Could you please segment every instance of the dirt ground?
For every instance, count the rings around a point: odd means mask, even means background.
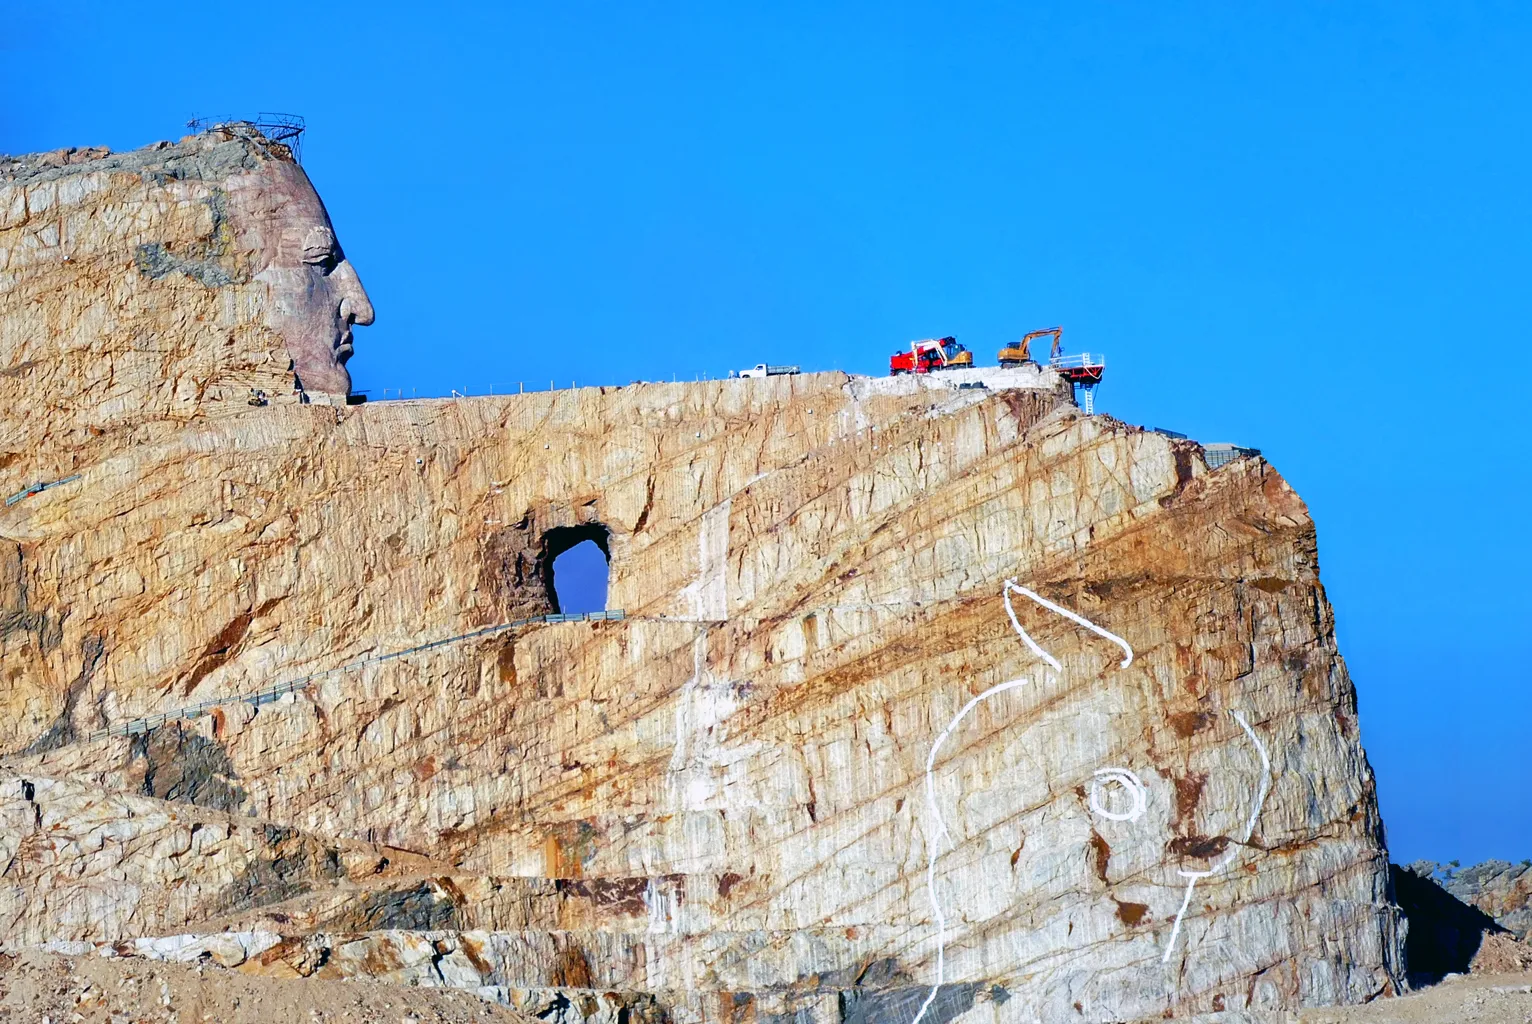
[[[161,963],[137,959],[107,959],[96,956],[71,957],[28,952],[15,956],[0,955],[0,1024],[214,1024],[442,1024],[543,1024],[533,1018],[465,992],[443,989],[407,988],[373,982],[288,980],[254,977],[218,967]]]
[[[534,1018],[467,993],[448,989],[406,988],[373,982],[270,979],[216,967],[160,963],[137,959],[106,959],[95,956],[73,957],[31,952],[0,957],[0,1024],[350,1024],[544,1024]],[[1412,996],[1342,1009],[1315,1009],[1272,1019],[1303,1024],[1532,1024],[1532,972],[1452,978]]]
[[[1457,976],[1410,996],[1377,1001],[1364,1007],[1302,1011],[1296,1019],[1304,1024],[1532,1024],[1532,973]]]

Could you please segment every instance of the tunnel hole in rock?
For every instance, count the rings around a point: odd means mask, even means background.
[[[609,530],[601,523],[589,523],[573,527],[559,527],[548,530],[543,537],[544,551],[542,561],[547,596],[554,611],[571,614],[606,610],[609,575]]]

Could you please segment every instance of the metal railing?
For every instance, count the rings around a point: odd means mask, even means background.
[[[370,400],[379,401],[500,396],[567,390],[577,390],[581,387],[574,379],[566,386],[551,379],[546,389],[537,382],[490,383],[486,385],[447,387],[445,394],[427,387],[423,393],[420,388],[384,387],[377,390],[375,399],[371,388],[352,391],[353,395],[368,395]],[[611,386],[611,385],[587,385],[587,387]]]
[[[1092,353],[1085,352],[1072,355],[1060,355],[1052,357],[1049,362],[1050,368],[1063,369],[1093,367],[1105,367],[1105,355],[1092,356]]]
[[[1211,445],[1204,447],[1204,458],[1209,469],[1215,469],[1241,458],[1248,457],[1257,457],[1261,455],[1261,450],[1231,445]]]
[[[499,382],[461,386],[448,386],[445,391],[435,387],[386,387],[375,389],[359,389],[352,394],[368,395],[371,402],[425,399],[448,399],[542,393],[605,387],[614,388],[642,384],[687,383],[683,379],[674,373],[668,382],[661,379],[633,379],[626,385],[612,381],[581,384],[572,378],[567,385],[561,381],[550,379],[546,387],[538,381]],[[709,372],[694,373],[694,383],[730,380],[738,380],[738,371],[730,371],[727,376],[714,376]]]
[[[585,621],[621,621],[627,617],[622,609],[585,613],[555,613],[521,619],[442,639],[383,655],[366,657],[332,668],[273,685],[251,693],[207,700],[153,715],[140,717],[90,733],[86,739],[93,741],[109,737],[142,735],[171,722],[198,718],[217,707],[245,703],[255,707],[275,702],[290,693],[294,693],[326,678],[419,653],[533,624]]]

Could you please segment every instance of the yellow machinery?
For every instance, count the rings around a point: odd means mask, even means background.
[[[926,373],[938,370],[962,367],[971,367],[973,363],[972,353],[956,341],[954,337],[949,336],[937,339],[928,339],[912,342],[908,351],[895,352],[890,359],[890,374],[895,375],[906,373]]]
[[[1015,344],[1001,349],[998,354],[999,364],[1003,367],[1012,367],[1035,361],[1031,357],[1030,348],[1033,341],[1038,338],[1051,335],[1052,339],[1050,361],[1059,355],[1061,348],[1062,327],[1032,331]]]

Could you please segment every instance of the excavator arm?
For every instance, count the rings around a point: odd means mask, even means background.
[[[1001,350],[998,359],[1002,366],[1012,366],[1031,361],[1030,348],[1033,341],[1044,336],[1052,336],[1050,360],[1061,352],[1062,327],[1031,331],[1018,342]]]

